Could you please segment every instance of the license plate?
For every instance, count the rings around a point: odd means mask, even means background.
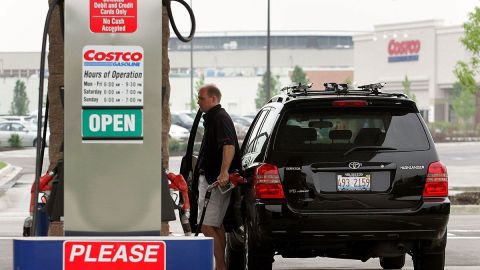
[[[348,173],[337,174],[337,191],[369,191],[371,184],[371,177],[370,173],[358,172],[346,172]]]

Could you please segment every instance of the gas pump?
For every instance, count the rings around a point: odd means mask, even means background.
[[[62,28],[65,36],[65,66],[70,68],[65,70],[65,181],[65,235],[159,235],[160,213],[160,192],[158,182],[161,177],[160,158],[161,140],[154,135],[162,133],[158,118],[161,112],[161,73],[161,24],[157,17],[162,11],[162,4],[166,8],[174,31],[180,40],[187,42],[192,40],[195,32],[195,19],[192,9],[182,0],[163,0],[161,5],[156,1],[127,0],[111,1],[100,0],[80,1],[70,1],[56,0],[50,5],[45,24],[42,48],[40,74],[38,126],[37,138],[42,138],[37,146],[37,160],[33,199],[34,203],[32,236],[40,235],[35,231],[39,224],[39,204],[37,199],[41,188],[40,178],[44,154],[49,101],[47,97],[45,121],[42,129],[43,84],[45,67],[46,37],[52,12],[56,6],[60,7]],[[183,37],[177,29],[171,10],[171,1],[178,2],[188,10],[192,25],[189,36]],[[132,183],[138,184],[132,192]]]

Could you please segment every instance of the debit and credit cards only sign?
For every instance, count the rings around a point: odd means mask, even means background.
[[[116,140],[143,140],[143,115],[144,93],[144,59],[143,48],[139,46],[89,46],[83,47],[82,90],[82,135],[83,141],[99,140],[106,142]]]
[[[164,241],[119,241],[115,242],[99,241],[65,241],[63,249],[63,270],[155,270],[162,270],[166,269],[166,246]]]
[[[90,30],[94,33],[132,33],[136,31],[137,27],[137,0],[90,0]]]

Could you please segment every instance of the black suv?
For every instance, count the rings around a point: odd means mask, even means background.
[[[259,111],[244,140],[241,151],[244,175],[248,183],[235,189],[231,205],[231,221],[226,228],[230,231],[227,236],[227,256],[230,269],[271,269],[274,255],[286,257],[326,257],[365,260],[378,256],[383,269],[396,269],[404,267],[406,253],[411,255],[416,269],[443,269],[450,204],[448,197],[448,180],[446,168],[439,160],[432,138],[414,102],[402,94],[381,93],[382,84],[364,85],[353,91],[344,84],[328,83],[323,91],[311,91],[307,85],[298,85],[284,88],[284,93],[274,97]]]

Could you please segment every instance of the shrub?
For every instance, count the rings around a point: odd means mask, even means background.
[[[170,138],[169,143],[169,151],[173,152],[177,152],[182,151],[182,152],[186,151],[187,145],[187,143],[185,142],[173,139]]]
[[[16,148],[20,148],[22,145],[21,139],[19,135],[17,134],[12,134],[8,140],[10,147]]]

